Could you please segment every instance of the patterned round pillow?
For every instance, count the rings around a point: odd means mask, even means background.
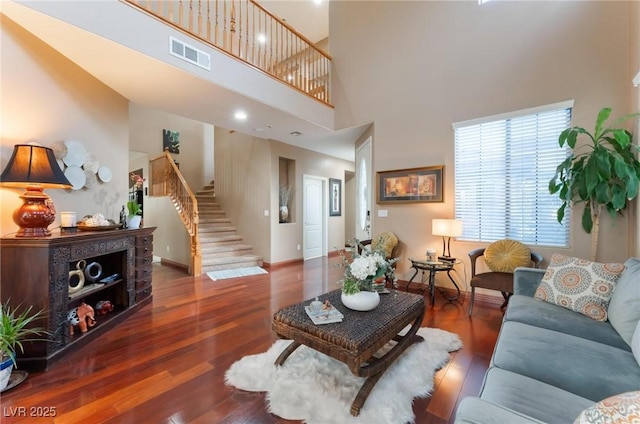
[[[516,267],[525,266],[530,266],[531,258],[530,250],[523,244],[517,241],[508,239],[504,239],[492,243],[485,249],[484,256],[486,264],[491,271],[498,272],[513,273]]]
[[[607,398],[584,410],[576,419],[574,424],[590,424],[597,423],[628,424],[637,423],[640,418],[640,391],[628,392]]]

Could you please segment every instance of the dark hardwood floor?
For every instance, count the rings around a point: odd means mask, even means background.
[[[308,299],[336,288],[343,271],[333,266],[340,258],[324,258],[269,269],[268,275],[213,281],[205,276],[194,278],[179,270],[167,266],[153,265],[153,302],[138,311],[129,319],[81,349],[66,355],[46,372],[30,374],[26,381],[1,395],[2,423],[32,422],[45,423],[291,423],[267,413],[263,394],[244,392],[224,385],[224,373],[231,364],[243,356],[265,351],[276,339],[271,330],[271,316],[281,307]],[[459,334],[465,347],[451,355],[451,362],[437,373],[432,397],[414,400],[415,422],[440,424],[453,422],[456,405],[465,395],[477,395],[496,340],[503,313],[496,304],[476,299],[472,320],[467,316],[467,303],[449,302],[437,293],[434,307],[425,302],[426,314],[422,326],[436,327]],[[40,413],[55,410],[55,418],[34,418],[33,413]]]

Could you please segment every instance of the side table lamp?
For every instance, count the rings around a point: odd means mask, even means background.
[[[438,236],[442,236],[443,242],[443,255],[437,258],[442,261],[454,262],[455,258],[451,257],[450,250],[450,241],[452,237],[459,237],[462,233],[462,221],[453,219],[432,219],[432,234]]]
[[[60,168],[56,160],[52,149],[42,146],[26,144],[14,145],[14,150],[8,164],[0,176],[0,186],[7,187],[25,187],[25,192],[18,197],[23,199],[24,204],[13,212],[13,219],[19,229],[15,235],[17,237],[44,237],[52,235],[48,227],[55,219],[55,210],[52,200],[44,193],[43,188],[71,188],[72,186]]]

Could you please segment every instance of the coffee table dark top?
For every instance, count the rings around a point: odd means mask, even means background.
[[[304,306],[309,304],[311,300],[286,307],[275,313],[273,320],[273,329],[280,337],[298,340],[302,334],[309,337],[303,337],[303,343],[317,350],[325,351],[325,344],[344,349],[354,356],[360,356],[366,352],[373,353],[387,342],[393,338],[404,328],[424,312],[424,298],[420,295],[392,290],[389,294],[380,294],[380,304],[372,311],[363,312],[351,310],[344,306],[340,299],[342,290],[338,289],[317,297],[321,302],[328,298],[330,303],[344,315],[343,322],[317,325],[313,323],[304,310]]]

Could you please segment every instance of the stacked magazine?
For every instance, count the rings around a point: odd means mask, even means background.
[[[315,325],[323,324],[343,322],[342,321],[344,317],[341,312],[331,305],[325,306],[319,311],[312,311],[309,305],[305,305],[305,310],[307,314],[313,322]]]

